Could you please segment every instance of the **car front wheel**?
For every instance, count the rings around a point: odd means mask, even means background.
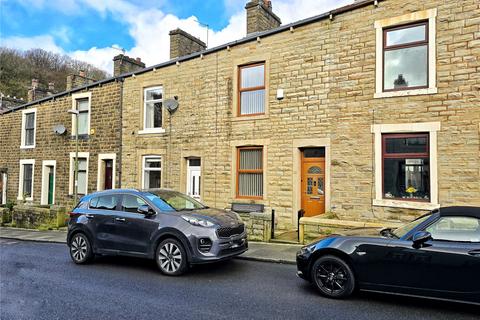
[[[82,233],[76,233],[72,238],[70,242],[70,255],[73,261],[77,264],[83,264],[88,262],[92,259],[93,255],[92,248],[89,239]]]
[[[185,250],[183,246],[179,241],[175,239],[169,238],[161,242],[157,248],[156,253],[156,261],[158,266],[160,270],[163,274],[173,276],[177,276],[185,273],[188,267],[187,258]]]
[[[350,296],[354,290],[355,286],[355,280],[353,272],[347,263],[338,257],[330,255],[319,257],[314,263],[312,269],[312,278],[318,290],[325,296],[332,298],[344,298]]]

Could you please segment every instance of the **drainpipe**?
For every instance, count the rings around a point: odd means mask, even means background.
[[[120,119],[120,135],[119,139],[118,160],[117,167],[118,173],[118,188],[122,188],[122,156],[123,134],[123,96],[124,82],[124,78],[120,78],[116,80],[120,83],[119,105]]]

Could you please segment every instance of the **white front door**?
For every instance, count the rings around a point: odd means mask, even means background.
[[[187,187],[186,185],[187,195],[188,195],[198,200],[201,200],[201,160],[198,158],[188,158],[187,161]]]

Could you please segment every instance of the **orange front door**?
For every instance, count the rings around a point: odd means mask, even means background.
[[[325,162],[324,153],[320,152],[314,152],[317,150],[308,150],[306,149],[302,151],[301,200],[302,208],[305,212],[304,216],[316,216],[325,212]]]

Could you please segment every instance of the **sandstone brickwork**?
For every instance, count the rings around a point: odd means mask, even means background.
[[[42,184],[42,160],[56,160],[55,205],[70,207],[73,203],[73,196],[69,195],[70,152],[75,152],[75,141],[72,137],[72,116],[66,112],[72,108],[72,94],[68,92],[62,96],[39,103],[33,103],[24,108],[11,112],[0,114],[0,170],[8,172],[7,193],[7,200],[19,203],[24,201],[18,200],[19,172],[19,162],[23,159],[35,159],[33,203],[40,204]],[[99,86],[87,89],[91,94],[91,100],[90,135],[79,140],[79,152],[89,152],[88,183],[88,192],[97,191],[98,153],[116,153],[118,162],[120,141],[120,82],[112,81]],[[35,148],[29,149],[21,149],[22,110],[36,108],[36,141]],[[62,123],[68,131],[61,136],[54,133],[54,127]],[[119,186],[118,164],[117,169],[115,186]]]
[[[298,168],[295,164],[295,142],[304,139],[327,139],[330,144],[330,210],[342,219],[372,221],[388,219],[406,220],[425,212],[421,210],[371,205],[375,195],[374,158],[374,138],[371,125],[428,122],[440,122],[442,128],[437,132],[438,198],[439,205],[480,205],[480,107],[480,3],[474,0],[452,1],[426,0],[421,2],[388,0],[374,3],[310,23],[191,59],[127,78],[124,85],[122,134],[123,140],[122,184],[126,187],[141,187],[142,155],[162,155],[162,186],[185,191],[185,158],[189,156],[202,157],[202,200],[210,206],[229,207],[232,202],[252,202],[265,204],[267,212],[275,208],[277,216],[276,229],[296,229],[295,201],[298,197]],[[437,93],[383,98],[375,98],[376,39],[374,23],[378,20],[433,8],[437,9],[436,26],[436,81]],[[266,183],[264,197],[260,200],[244,200],[235,198],[235,147],[241,145],[264,145]],[[267,100],[266,114],[254,117],[237,117],[237,73],[239,65],[265,60]],[[142,134],[143,124],[143,89],[152,86],[162,86],[165,98],[178,97],[179,109],[171,115],[163,110],[165,133]],[[276,100],[277,89],[284,89],[284,100]]]

